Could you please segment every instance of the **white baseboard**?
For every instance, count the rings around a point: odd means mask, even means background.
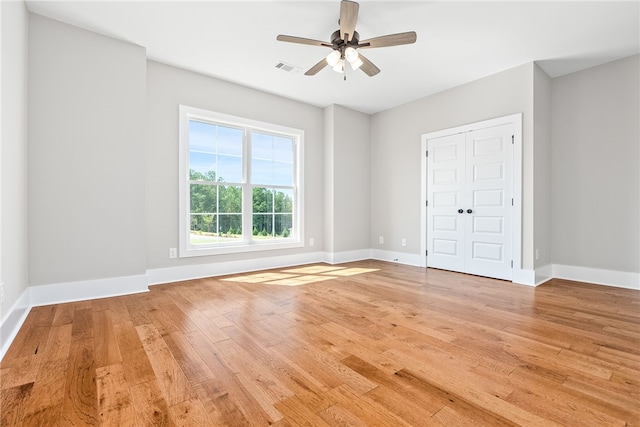
[[[424,257],[418,254],[414,254],[401,252],[395,252],[376,249],[371,249],[371,258],[378,260],[392,262],[396,262],[402,264],[420,267]]]
[[[538,286],[544,283],[553,278],[553,264],[546,264],[546,265],[539,267],[535,269],[535,286]]]
[[[31,308],[29,287],[22,292],[22,293],[18,299],[11,308],[0,325],[0,361],[2,360],[23,324]]]
[[[335,264],[371,259],[371,249],[362,249],[364,250],[359,250],[339,252],[332,252],[334,253],[326,252],[323,253],[323,262],[331,264]]]
[[[512,283],[530,286],[537,286],[536,279],[535,271],[531,270],[521,269],[514,268],[512,272]]]
[[[37,306],[55,304],[110,297],[143,292],[148,292],[148,278],[146,274],[141,275],[117,277],[55,284],[33,286],[29,287],[31,306]]]
[[[291,255],[260,258],[243,260],[191,265],[147,270],[148,284],[152,285],[182,281],[210,277],[254,271],[267,269],[288,267],[319,262],[322,262],[324,257],[322,252],[314,252]]]
[[[598,269],[585,267],[553,264],[552,269],[554,278],[570,280],[609,286],[625,288],[629,289],[640,290],[640,273],[626,272],[611,270]]]

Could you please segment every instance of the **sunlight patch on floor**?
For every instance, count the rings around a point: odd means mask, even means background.
[[[246,274],[229,277],[221,280],[226,281],[248,283],[262,283],[271,285],[288,286],[297,286],[350,276],[367,273],[380,270],[369,268],[353,268],[317,265],[313,266],[282,270],[282,272],[266,272],[254,274]]]
[[[222,279],[224,281],[231,281],[249,283],[260,283],[277,280],[297,277],[299,276],[295,274],[277,273],[259,273],[257,274],[253,274],[238,276]]]
[[[310,266],[291,269],[284,270],[282,271],[288,273],[305,274],[321,274],[329,272],[334,272],[338,270],[342,270],[346,267],[326,266],[319,265],[315,266]]]

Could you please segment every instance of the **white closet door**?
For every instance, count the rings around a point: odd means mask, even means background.
[[[508,124],[440,137],[428,140],[427,177],[427,266],[495,278],[508,279],[512,278],[511,261],[512,204],[513,190],[513,149],[512,145],[513,125]]]
[[[465,134],[461,133],[434,139],[428,142],[429,146],[427,186],[428,190],[427,244],[428,255],[427,259],[429,267],[458,271],[464,271],[465,255],[465,235],[464,214],[459,213],[465,206]]]
[[[472,274],[511,280],[512,275],[511,264],[512,203],[513,189],[512,170],[513,148],[512,144],[513,126],[510,124],[473,131],[466,133],[465,200],[465,272]]]

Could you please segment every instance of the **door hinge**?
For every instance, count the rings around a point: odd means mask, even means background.
[[[512,135],[512,144],[514,144],[514,135]]]
[[[514,206],[514,200],[512,197],[511,201],[511,205]]]
[[[428,206],[428,200],[425,201],[425,206]]]
[[[513,260],[511,260],[511,268],[513,268]]]
[[[426,157],[428,157],[428,151],[426,151]]]
[[[428,256],[428,250],[425,250],[425,256]]]

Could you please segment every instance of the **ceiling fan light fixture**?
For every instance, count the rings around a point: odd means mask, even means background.
[[[353,64],[353,62],[357,60],[359,56],[357,50],[352,47],[347,47],[345,50],[345,56],[346,60]]]
[[[339,73],[343,73],[344,72],[345,60],[343,59],[339,59],[339,61],[333,66],[333,70]]]
[[[341,55],[340,51],[336,50],[334,50],[326,56],[326,61],[329,66],[334,67],[339,64],[341,59]]]

